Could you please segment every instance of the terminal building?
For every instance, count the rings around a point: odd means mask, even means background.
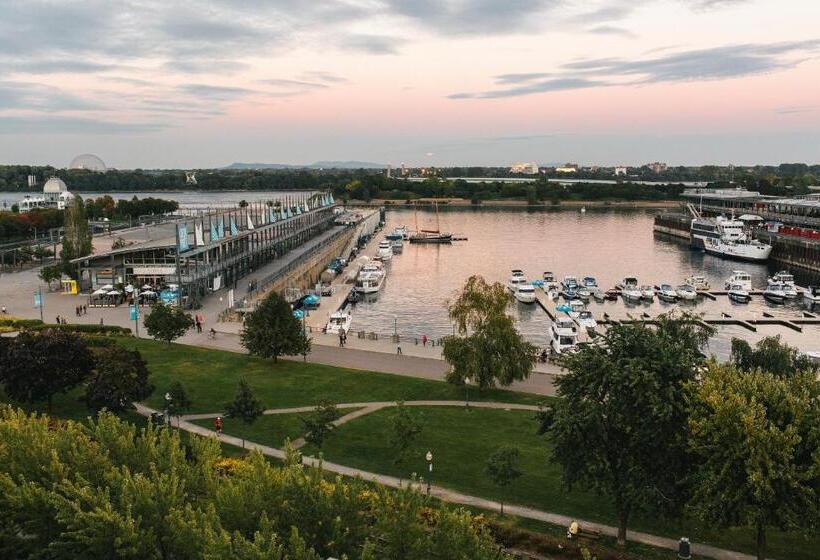
[[[52,177],[44,184],[42,197],[34,196],[25,196],[18,204],[19,212],[27,212],[36,208],[50,208],[64,210],[73,196],[68,190],[67,186],[64,181],[56,177]]]
[[[107,285],[149,286],[158,289],[169,286],[179,291],[179,300],[187,307],[193,306],[211,291],[234,286],[240,278],[276,260],[292,249],[332,230],[346,228],[334,224],[334,200],[331,194],[317,194],[309,197],[291,198],[274,202],[252,204],[243,208],[217,211],[180,219],[172,223],[147,226],[148,239],[131,245],[72,260],[78,268],[81,290],[95,290]]]
[[[820,229],[820,194],[811,194],[786,198],[762,195],[758,192],[737,188],[694,188],[684,190],[683,196],[691,200],[696,206],[709,213],[724,214],[755,214],[768,221],[777,222],[792,227],[814,229]]]

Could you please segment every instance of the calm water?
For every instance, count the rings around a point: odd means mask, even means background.
[[[637,276],[640,282],[650,284],[671,283],[676,285],[692,274],[704,275],[714,288],[720,289],[733,269],[744,269],[753,276],[753,286],[762,288],[777,267],[734,262],[691,251],[685,243],[652,233],[654,210],[590,210],[584,214],[577,211],[531,212],[520,210],[450,210],[440,212],[441,230],[466,235],[470,240],[441,246],[405,244],[403,253],[393,257],[384,287],[374,300],[358,304],[354,312],[353,328],[392,334],[394,327],[401,335],[437,337],[453,332],[445,306],[471,274],[479,274],[491,281],[506,282],[511,270],[520,267],[530,279],[540,278],[544,271],[552,271],[560,278],[566,275],[595,276],[600,287],[610,288],[625,276]],[[770,334],[780,334],[792,344],[806,350],[820,350],[820,327],[805,326],[803,334],[781,327],[760,327],[756,334],[739,327],[723,327],[710,345],[710,350],[723,358],[726,354],[730,337],[738,335],[753,341]],[[750,304],[739,306],[724,298],[684,306],[714,316],[723,311],[747,319],[766,311],[776,316],[798,316],[800,307],[771,306],[758,296]],[[539,306],[516,303],[510,308],[522,331],[534,344],[546,344],[549,319]],[[606,310],[615,317],[646,312],[656,314],[676,306],[658,302],[626,308],[623,301],[588,304],[596,315]],[[384,232],[404,223],[413,229],[415,216],[411,210],[389,210]],[[418,212],[419,226],[435,224],[435,213]],[[798,283],[804,285],[812,279],[798,277]]]

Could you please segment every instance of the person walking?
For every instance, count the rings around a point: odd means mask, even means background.
[[[221,417],[217,417],[214,421],[214,428],[217,433],[217,434],[221,435],[223,432],[223,420]]]
[[[422,343],[425,348],[428,340],[428,339],[426,335],[423,335],[422,338]]]
[[[339,347],[343,347],[344,345],[344,329],[340,329],[339,332]]]
[[[402,355],[402,349],[400,344],[397,344],[397,355]]]

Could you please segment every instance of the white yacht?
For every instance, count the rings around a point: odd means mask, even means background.
[[[776,283],[770,283],[764,291],[763,294],[764,299],[775,304],[783,304],[787,298],[784,284]]]
[[[640,288],[636,285],[630,284],[623,288],[621,293],[624,299],[629,302],[638,302],[643,298],[643,294]]]
[[[564,316],[558,316],[552,323],[550,329],[550,346],[553,352],[560,355],[574,351],[576,349],[578,340],[578,331],[575,323],[570,317]]]
[[[326,333],[331,334],[339,334],[342,329],[347,333],[350,329],[352,321],[352,317],[350,313],[342,311],[337,311],[331,315],[326,327]]]
[[[696,289],[692,286],[688,284],[682,284],[677,287],[676,290],[677,295],[680,300],[688,301],[692,301],[696,299],[698,295]]]
[[[582,285],[586,288],[591,290],[598,287],[597,281],[595,277],[589,276],[585,276],[582,280]]]
[[[733,286],[740,285],[745,291],[752,291],[751,275],[745,271],[735,270],[725,282],[725,287],[728,291]]]
[[[562,287],[566,290],[577,290],[579,286],[578,282],[577,277],[569,275],[565,276],[562,282]]]
[[[393,254],[399,254],[403,252],[403,240],[399,238],[400,239],[395,239],[390,241]]]
[[[793,299],[799,296],[795,283],[793,275],[786,271],[780,271],[767,281],[769,285],[776,284],[782,285],[784,294],[787,299]]]
[[[807,304],[812,305],[816,304],[820,304],[820,286],[810,286],[804,290],[804,299]]]
[[[548,290],[552,288],[559,288],[560,284],[557,279],[554,273],[548,271],[543,273],[543,278],[542,276],[543,281],[544,289]]]
[[[528,283],[526,278],[522,270],[516,269],[511,270],[511,275],[507,282],[507,287],[514,295],[517,291],[519,286],[523,285]]]
[[[579,285],[576,291],[577,297],[584,301],[584,302],[589,301],[592,294],[592,291],[587,286]]]
[[[654,287],[648,285],[640,286],[641,295],[642,299],[649,301],[653,301],[656,294]]]
[[[380,263],[376,262],[371,262],[364,265],[361,269],[355,283],[355,291],[362,294],[375,293],[380,290],[386,276],[384,269]]]
[[[582,300],[573,300],[569,302],[570,311],[568,313],[569,316],[573,318],[578,318],[583,311],[587,309],[585,305]]]
[[[731,284],[728,291],[728,295],[729,299],[735,302],[740,303],[747,303],[751,300],[751,296],[748,289],[747,290],[743,284],[738,283],[736,284]]]
[[[706,291],[710,290],[710,285],[704,276],[698,275],[692,275],[684,280],[684,284],[692,286],[695,290]]]
[[[584,328],[588,330],[594,330],[597,328],[597,324],[591,311],[585,309],[579,313],[577,320],[579,325]]]
[[[662,284],[657,294],[659,299],[668,302],[675,302],[678,298],[678,294],[672,285],[668,284]]]
[[[384,240],[379,243],[378,250],[376,258],[384,262],[390,261],[392,259],[393,253],[392,245],[390,240]]]
[[[763,261],[767,260],[772,250],[772,246],[753,239],[746,231],[744,222],[733,217],[729,218],[722,216],[711,218],[702,217],[698,211],[690,204],[689,209],[693,216],[690,226],[690,242],[691,246],[702,249],[713,255],[741,260],[754,261]]]
[[[617,284],[616,287],[624,291],[626,288],[638,288],[638,279],[635,277],[625,277],[622,281]]]
[[[518,284],[516,291],[514,292],[514,296],[516,300],[522,303],[529,304],[535,303],[536,299],[535,288],[531,283]]]

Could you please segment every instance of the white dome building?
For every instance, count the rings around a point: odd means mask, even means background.
[[[105,163],[97,156],[93,154],[81,154],[74,158],[69,165],[69,169],[80,169],[94,172],[105,173],[107,170]]]
[[[19,204],[19,208],[21,212],[26,212],[36,208],[54,208],[62,210],[66,208],[67,205],[73,196],[68,190],[67,186],[63,180],[57,177],[53,177],[48,179],[44,185],[42,197],[36,197],[26,196]]]
[[[52,194],[57,193],[68,192],[67,186],[63,180],[57,177],[53,177],[48,179],[44,185],[43,190],[44,194]]]

